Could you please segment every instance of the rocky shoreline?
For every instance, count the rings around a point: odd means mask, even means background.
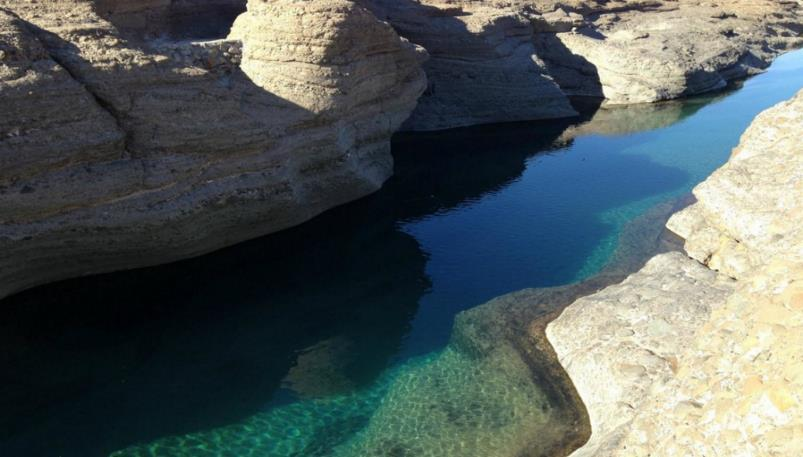
[[[694,190],[697,202],[672,217],[666,226],[685,240],[686,255],[671,253],[657,256],[623,282],[576,301],[546,328],[546,335],[588,409],[592,428],[591,440],[571,456],[799,455],[803,441],[803,366],[801,362],[803,254],[803,233],[799,225],[803,211],[803,146],[798,128],[803,124],[803,91],[792,99],[760,114],[743,136],[730,161]]]
[[[692,1],[406,0],[244,0],[185,1],[179,9],[168,0],[142,2],[73,0],[56,2],[0,1],[0,268],[0,299],[33,286],[72,277],[159,264],[195,256],[296,225],[326,210],[378,190],[393,171],[389,137],[399,130],[434,130],[485,123],[575,116],[569,97],[587,97],[605,106],[666,100],[723,88],[730,81],[762,71],[776,55],[801,45],[803,6],[800,1],[741,0],[722,5]],[[800,127],[803,123],[803,93],[756,118],[729,162],[695,190],[697,202],[672,217],[667,227],[684,239],[686,253],[661,253],[619,284],[623,271],[583,285],[591,295],[559,290],[533,296],[524,292],[494,301],[491,308],[529,326],[525,332],[504,336],[506,353],[517,354],[516,365],[554,373],[556,368],[532,357],[532,347],[548,352],[544,332],[587,408],[592,437],[573,456],[662,455],[803,455],[803,317],[803,169]],[[560,447],[575,447],[586,435],[583,412],[567,412],[570,433]],[[484,306],[458,319],[458,339],[488,323]],[[540,304],[573,301],[555,321],[536,315]],[[559,378],[551,400],[565,405],[578,399]],[[458,342],[465,353],[484,354],[477,334]]]
[[[657,101],[720,88],[729,80],[761,71],[775,55],[800,45],[800,2],[739,1],[719,6],[688,1],[543,1],[283,0],[270,2],[237,0],[124,2],[120,0],[45,2],[6,0],[0,3],[0,94],[5,102],[0,125],[0,297],[44,283],[77,276],[164,263],[198,255],[301,223],[325,210],[375,191],[392,173],[389,137],[399,129],[429,130],[484,123],[574,116],[569,96],[593,97],[608,104]]]

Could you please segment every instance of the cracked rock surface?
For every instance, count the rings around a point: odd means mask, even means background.
[[[572,456],[799,456],[803,449],[803,237],[800,227],[803,156],[800,132],[803,95],[802,91],[792,99],[760,114],[743,136],[730,161],[695,189],[696,203],[670,218],[668,227],[683,237],[689,257],[678,253],[660,254],[623,282],[573,302],[547,329],[547,336],[588,409],[592,427],[592,439]]]
[[[759,71],[776,55],[801,44],[801,1],[738,0],[721,5],[685,0],[328,0],[134,0],[0,1],[0,183],[0,297],[42,283],[75,276],[163,263],[193,256],[297,224],[325,210],[375,191],[393,171],[388,138],[398,129],[429,130],[488,123],[572,116],[569,96],[604,97],[609,104],[657,101],[720,88],[729,80]]]
[[[426,48],[432,57],[425,65],[430,85],[404,129],[431,130],[483,123],[567,117],[573,114],[567,97],[578,96],[600,98],[610,105],[656,102],[721,89],[730,81],[763,71],[777,54],[802,45],[803,5],[798,1],[738,0],[718,4],[688,0],[562,0],[359,0],[409,40]]]
[[[389,139],[413,109],[426,81],[419,64],[423,54],[362,7],[346,0],[322,1],[278,0],[268,5],[258,0],[238,22],[233,34],[243,41],[242,69],[204,64],[191,56],[169,55],[151,41],[133,18],[158,16],[161,2],[85,1],[33,2],[0,1],[0,35],[3,59],[0,63],[0,134],[0,297],[39,284],[69,277],[163,263],[200,254],[300,223],[327,209],[376,191],[392,172]],[[274,70],[268,77],[261,70],[268,65]]]

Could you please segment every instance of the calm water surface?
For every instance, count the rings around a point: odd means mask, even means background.
[[[518,289],[575,283],[596,273],[609,261],[623,226],[656,205],[682,196],[725,161],[755,114],[793,95],[803,84],[803,52],[782,56],[770,70],[731,92],[664,105],[597,111],[587,123],[543,122],[477,127],[446,132],[398,136],[394,142],[397,173],[377,194],[327,213],[301,226],[200,258],[167,266],[69,281],[33,290],[3,301],[0,307],[0,456],[51,456],[230,455],[235,456],[506,455],[523,441],[521,424],[545,421],[531,406],[540,400],[538,389],[522,379],[514,362],[489,369],[463,356],[448,344],[455,315],[495,297]],[[426,409],[430,396],[453,397],[460,411]]]

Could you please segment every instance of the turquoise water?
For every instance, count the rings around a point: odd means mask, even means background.
[[[564,433],[558,412],[518,352],[506,342],[480,344],[469,321],[450,342],[456,315],[500,295],[525,288],[575,283],[598,272],[612,256],[624,226],[658,204],[682,196],[724,162],[754,115],[803,88],[803,52],[782,56],[770,70],[730,92],[673,103],[597,111],[582,122],[541,122],[478,127],[438,133],[401,135],[393,141],[397,173],[379,193],[327,213],[300,227],[197,259],[161,267],[70,281],[34,290],[3,301],[0,329],[0,383],[0,455],[17,456],[343,456],[478,456],[535,455]]]

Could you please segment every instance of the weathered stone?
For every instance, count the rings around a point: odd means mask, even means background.
[[[0,119],[0,297],[40,283],[74,276],[162,263],[199,254],[302,222],[324,210],[375,191],[393,171],[388,139],[413,109],[426,84],[417,52],[388,26],[351,1],[255,1],[235,32],[245,44],[241,68],[206,68],[198,62],[207,49],[193,57],[194,46],[178,46],[174,53],[159,52],[164,40],[150,42],[128,22],[118,27],[115,22],[125,2],[105,2],[105,9],[95,2],[79,0],[60,2],[5,1],[0,23],[6,47],[10,42],[11,62],[0,67],[0,92],[5,106]],[[262,71],[266,63],[274,69],[271,76]],[[171,53],[182,55],[181,61],[169,59]]]
[[[733,79],[757,73],[767,67],[774,56],[792,47],[800,46],[801,7],[797,2],[741,1],[728,2],[727,13],[723,18],[711,19],[712,15],[723,13],[719,7],[681,0],[677,2],[653,2],[666,6],[645,11],[640,4],[621,5],[614,18],[610,18],[615,7],[603,8],[592,23],[572,33],[536,34],[537,53],[547,64],[550,73],[568,95],[605,97],[607,104],[629,104],[671,99],[720,89]]]
[[[424,66],[429,80],[429,86],[404,128],[412,130],[433,130],[485,123],[564,117],[576,114],[565,95],[536,58],[532,41],[533,29],[531,23],[519,10],[483,2],[466,2],[460,5],[402,0],[372,0],[366,2],[382,17],[386,18],[398,31],[400,35],[426,48],[431,57]]]
[[[692,257],[730,276],[738,278],[775,258],[798,254],[803,250],[803,189],[803,139],[799,133],[803,122],[803,93],[799,93],[796,97],[759,115],[744,135],[729,162],[693,190],[698,202],[675,216],[669,222],[668,227],[686,240],[686,249]]]
[[[671,218],[668,226],[685,238],[689,254],[739,280],[731,280],[678,253],[654,257],[643,269],[622,283],[572,303],[547,329],[547,335],[588,408],[592,424],[592,439],[572,456],[788,456],[799,455],[803,429],[803,313],[800,302],[803,279],[803,239],[798,223],[803,205],[800,183],[803,172],[803,144],[798,133],[803,122],[803,91],[792,99],[760,114],[743,136],[730,161],[694,190],[699,201]]]
[[[676,369],[677,358],[687,350],[697,329],[704,323],[713,308],[721,307],[732,290],[732,282],[707,269],[679,252],[658,255],[623,282],[576,301],[547,327],[547,335],[589,411],[592,433],[590,441],[573,456],[608,456],[627,434],[632,417],[648,399],[652,384],[668,382]]]

